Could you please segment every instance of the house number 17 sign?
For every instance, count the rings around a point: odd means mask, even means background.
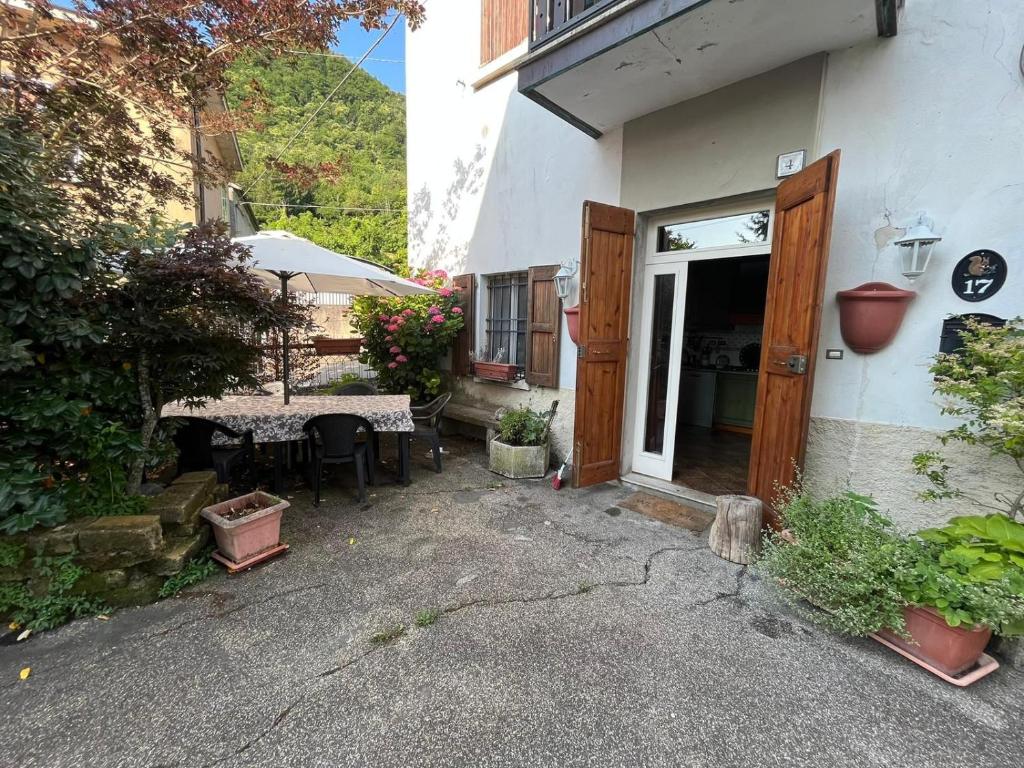
[[[978,302],[986,300],[998,292],[1004,284],[1007,274],[1007,265],[1005,259],[999,254],[990,250],[977,250],[970,253],[957,263],[952,273],[952,289],[959,298],[969,302]]]

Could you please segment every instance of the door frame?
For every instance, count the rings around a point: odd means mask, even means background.
[[[685,308],[688,268],[691,262],[766,255],[772,251],[775,215],[775,191],[769,190],[727,201],[707,202],[684,206],[655,214],[644,214],[638,230],[643,234],[640,248],[644,257],[637,260],[635,279],[641,288],[634,304],[637,308],[632,335],[640,340],[630,360],[638,374],[630,379],[631,388],[627,402],[635,403],[632,424],[631,443],[624,442],[623,451],[628,457],[628,471],[671,482],[674,460],[676,426],[682,363],[682,344],[685,331]],[[650,368],[654,275],[668,273],[677,274],[673,309],[663,454],[654,454],[643,450],[645,433]],[[678,251],[658,251],[658,228],[665,225],[685,223],[748,213],[769,209],[769,226],[765,242],[746,245],[729,245]]]

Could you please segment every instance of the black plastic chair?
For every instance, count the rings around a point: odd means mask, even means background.
[[[351,464],[355,466],[360,501],[365,503],[367,477],[370,485],[375,484],[374,467],[375,458],[374,447],[374,428],[365,418],[351,414],[327,414],[309,419],[302,428],[307,433],[312,464],[314,493],[314,506],[319,506],[323,464]],[[366,441],[360,441],[357,436],[362,432],[366,434]]]
[[[360,381],[350,383],[339,387],[337,391],[332,394],[342,396],[375,395],[379,394],[377,388],[369,382]]]
[[[172,439],[178,451],[178,475],[187,472],[213,468],[217,474],[218,483],[228,483],[232,469],[242,464],[255,477],[255,456],[252,430],[238,432],[218,422],[198,417],[175,417],[160,420],[173,431]],[[214,444],[213,439],[217,432],[233,440],[238,440],[241,444]]]
[[[441,430],[441,421],[444,410],[453,395],[449,392],[441,395],[427,405],[411,407],[414,429],[411,438],[422,440],[430,443],[436,473],[442,473]]]

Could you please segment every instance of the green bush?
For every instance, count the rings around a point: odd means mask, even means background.
[[[360,297],[353,302],[352,323],[364,339],[360,360],[376,371],[378,387],[383,391],[408,394],[416,401],[426,400],[439,393],[442,379],[438,365],[440,357],[447,352],[464,323],[457,290],[447,285],[447,275],[443,270],[420,272],[411,279],[415,282],[434,289],[437,293],[400,297]]]
[[[521,408],[506,411],[500,417],[498,423],[498,437],[502,443],[515,446],[536,446],[543,445],[547,438],[547,426],[546,415],[521,406]]]
[[[983,625],[1002,635],[1024,634],[1024,569],[1019,565],[1018,550],[1024,540],[1024,527],[1003,519],[955,518],[945,529],[927,529],[909,537],[899,533],[870,498],[849,492],[818,501],[799,488],[783,494],[781,514],[786,533],[767,533],[756,567],[778,584],[785,596],[813,621],[845,634],[863,635],[885,628],[904,633],[903,607],[910,605],[934,607],[951,626]]]
[[[215,573],[218,568],[210,556],[213,550],[212,546],[198,556],[189,561],[181,571],[168,577],[159,590],[159,597],[163,598],[172,597],[185,588],[200,583]]]

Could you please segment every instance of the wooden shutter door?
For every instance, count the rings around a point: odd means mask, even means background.
[[[783,181],[778,188],[756,407],[748,479],[748,492],[768,503],[774,498],[776,484],[784,486],[793,483],[795,467],[803,467],[819,330],[840,154],[838,150]]]
[[[556,265],[528,268],[528,313],[526,379],[527,383],[549,387],[557,387],[560,353],[561,301],[557,296],[553,279],[560,267]]]
[[[460,330],[455,339],[452,350],[452,375],[463,376],[469,375],[470,371],[471,354],[474,350],[475,338],[475,290],[476,280],[474,274],[464,274],[453,277],[452,282],[455,288],[460,289],[458,306],[462,309],[464,321],[464,328]]]
[[[574,484],[579,487],[619,478],[628,342],[628,331],[635,221],[634,211],[587,201],[584,205],[580,281],[580,324],[577,371],[574,440]]]

